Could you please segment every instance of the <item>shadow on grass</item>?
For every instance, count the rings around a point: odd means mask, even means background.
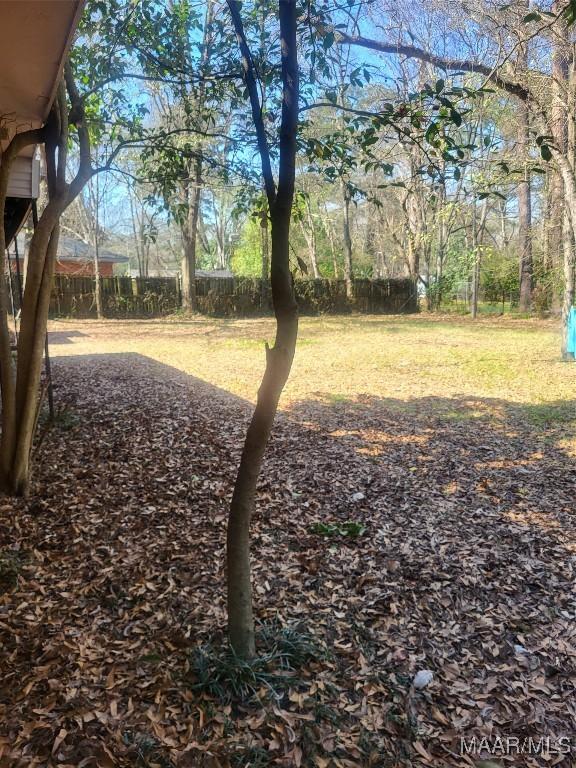
[[[72,339],[78,339],[87,335],[76,330],[68,330],[56,331],[52,330],[48,332],[48,339],[49,345],[65,345],[73,343]]]
[[[315,488],[308,507],[319,512],[321,522],[328,513],[337,522],[360,511],[363,523],[372,502],[378,507],[378,515],[387,514],[390,508],[401,509],[407,526],[419,526],[420,513],[444,515],[447,507],[457,516],[459,533],[465,537],[466,519],[478,509],[492,521],[499,520],[505,528],[511,522],[548,530],[558,545],[565,546],[573,534],[573,510],[576,487],[575,442],[576,400],[537,404],[523,404],[495,398],[425,397],[408,400],[363,396],[353,399],[319,393],[316,399],[300,401],[280,413],[264,467],[262,487],[277,478],[279,495],[292,493],[286,488]],[[238,457],[253,405],[235,395],[157,361],[133,353],[58,358],[57,367],[90,366],[92,380],[113,377],[118,386],[134,393],[139,379],[168,386],[169,398],[180,397],[191,418],[220,422],[218,433],[231,455]],[[222,481],[230,493],[235,474],[236,463]],[[140,456],[128,452],[124,457],[138,471]],[[269,520],[271,511],[261,502],[258,515]],[[364,494],[360,505],[349,502],[355,492]],[[108,420],[113,419],[114,403],[109,403]],[[181,396],[170,385],[188,390]],[[126,382],[118,380],[119,370]],[[103,393],[98,383],[98,398]],[[155,408],[151,401],[145,408]]]

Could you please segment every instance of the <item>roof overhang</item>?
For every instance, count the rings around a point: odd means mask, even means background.
[[[46,121],[55,96],[62,71],[84,4],[84,0],[0,0],[0,145],[3,149],[16,132],[39,127]],[[30,146],[25,154],[32,156],[35,148]]]

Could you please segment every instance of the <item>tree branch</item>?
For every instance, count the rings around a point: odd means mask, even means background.
[[[245,83],[248,91],[253,119],[256,132],[258,149],[261,161],[265,189],[270,209],[274,206],[276,199],[276,187],[272,170],[269,146],[264,124],[253,59],[248,45],[240,13],[241,3],[237,0],[227,0],[237,39],[240,50]]]
[[[350,35],[344,32],[336,31],[336,42],[340,44],[354,45],[383,53],[397,55],[420,60],[444,70],[458,71],[481,74],[498,87],[523,101],[531,100],[531,93],[529,89],[520,83],[502,76],[497,70],[486,65],[466,60],[454,59],[437,55],[411,45],[396,44],[378,41],[358,35]]]
[[[67,61],[64,72],[66,87],[71,103],[69,122],[75,124],[78,135],[80,158],[79,170],[69,186],[67,204],[70,204],[81,191],[83,187],[94,173],[91,161],[91,145],[89,132],[85,120],[84,105],[75,82],[70,62]]]

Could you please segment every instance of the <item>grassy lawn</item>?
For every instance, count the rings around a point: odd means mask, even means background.
[[[388,400],[390,408],[417,409],[425,397],[426,408],[453,419],[502,414],[498,400],[509,409],[519,406],[523,417],[538,427],[576,419],[576,366],[560,362],[558,323],[534,320],[488,319],[474,323],[464,318],[429,318],[424,315],[416,317],[396,317],[302,318],[295,365],[282,402],[284,409],[299,401],[316,400],[337,403],[366,396]],[[272,320],[216,320],[204,318],[188,322],[178,321],[125,322],[53,321],[52,355],[97,354],[131,352],[141,354],[194,376],[248,400],[254,400],[264,363],[264,342],[273,338]]]

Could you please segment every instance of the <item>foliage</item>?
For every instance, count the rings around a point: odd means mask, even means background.
[[[506,297],[506,301],[516,300],[519,292],[519,282],[518,271],[515,259],[506,258],[506,255],[487,247],[484,251],[481,278],[481,284],[484,296],[487,301],[497,303]]]
[[[22,555],[18,552],[5,549],[0,551],[0,594],[13,589],[18,585],[19,579],[23,564]]]
[[[193,689],[224,702],[245,702],[254,698],[271,697],[277,700],[282,698],[287,687],[296,683],[298,669],[312,661],[324,659],[325,653],[312,637],[297,626],[282,627],[275,623],[260,628],[257,638],[259,653],[256,658],[247,660],[238,657],[229,646],[218,649],[203,645],[193,652],[190,662]]]
[[[366,527],[363,523],[354,521],[347,521],[340,523],[329,523],[321,522],[313,523],[310,527],[311,534],[312,533],[327,537],[341,536],[343,537],[356,538],[365,532]]]
[[[244,225],[241,231],[240,241],[234,250],[231,259],[231,268],[235,275],[249,277],[260,277],[262,272],[262,238],[260,221],[255,216],[250,216],[245,219]]]

